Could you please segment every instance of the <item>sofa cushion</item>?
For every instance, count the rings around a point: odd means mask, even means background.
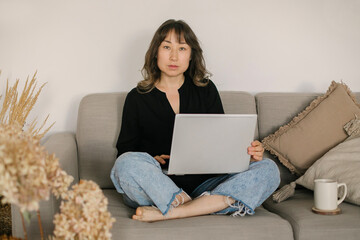
[[[82,100],[79,107],[76,137],[78,146],[79,166],[79,177],[82,179],[93,180],[102,188],[114,188],[110,178],[110,172],[115,160],[117,152],[116,147],[116,143],[120,129],[122,114],[123,104],[126,97],[127,93],[100,93],[85,96]],[[255,98],[250,94],[246,92],[220,92],[221,97],[224,109],[226,113],[243,113],[245,114],[256,113]]]
[[[307,107],[319,94],[315,93],[258,93],[255,97],[257,106],[258,120],[259,138],[262,139],[267,136],[276,131],[281,126],[287,123],[295,116],[301,111]],[[269,158],[274,160],[277,164],[279,168],[281,180],[280,187],[293,181],[296,180],[297,177],[293,174],[282,164],[280,162],[275,155],[273,155],[267,151],[265,151],[264,155]]]
[[[301,112],[287,124],[281,127],[274,133],[263,139],[264,147],[277,156],[282,163],[291,171],[301,175],[318,159],[330,149],[346,139],[347,135],[343,128],[345,124],[354,118],[355,114],[360,115],[360,105],[355,102],[353,96],[348,88],[345,84],[333,82],[326,93],[314,100],[305,110]]]
[[[116,143],[120,129],[122,113],[122,107],[127,93],[102,93],[98,94],[93,94],[85,96],[81,101],[79,107],[76,137],[78,148],[79,174],[79,179],[93,180],[102,188],[113,188],[110,178],[110,172],[115,160],[117,152],[116,147]]]
[[[269,236],[276,236],[276,239],[282,239],[286,240],[293,239],[293,234],[291,226],[287,221],[261,207],[255,210],[255,215],[242,217],[235,217],[220,215],[211,215],[181,219],[150,223],[145,223],[130,219],[135,210],[124,205],[121,195],[114,190],[102,190],[109,201],[108,208],[112,215],[116,220],[111,231],[114,239],[120,239],[124,240],[129,239],[133,240],[140,239],[155,239],[160,240],[177,239],[181,240],[186,239],[206,240],[211,239],[252,239],[269,239]]]
[[[301,111],[305,109],[319,94],[315,93],[258,93],[255,97],[256,99],[258,115],[259,133],[260,140],[274,132],[282,126],[289,122],[293,118]],[[278,161],[277,157],[273,155],[266,151],[265,154],[268,157],[274,160],[278,165],[280,172],[281,177],[281,181],[280,186],[282,186],[296,180],[297,177],[294,175]],[[358,103],[360,101],[360,92],[354,93]]]
[[[360,137],[356,137],[344,141],[328,152],[310,167],[303,176],[296,180],[296,183],[301,185],[313,191],[314,187],[314,180],[319,178],[324,179],[333,179],[340,183],[346,183],[347,187],[347,195],[344,200],[354,204],[360,205]],[[340,187],[339,196],[343,196],[343,188]]]
[[[311,211],[314,202],[313,197],[313,192],[306,189],[297,189],[295,195],[289,200],[279,203],[275,203],[270,198],[262,205],[268,210],[279,215],[290,222],[293,228],[294,234],[294,238],[297,240],[317,239],[336,240],[340,239],[355,240],[359,239],[360,233],[360,207],[347,203],[341,203],[340,206],[342,213],[338,215],[331,215],[333,216],[315,214]]]
[[[221,98],[225,114],[256,114],[257,112],[256,108],[255,97],[249,93],[245,92],[233,91],[224,91],[219,93]],[[258,140],[258,128],[256,125],[256,129],[254,138]]]

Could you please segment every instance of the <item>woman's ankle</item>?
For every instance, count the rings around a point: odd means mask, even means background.
[[[171,204],[173,207],[178,207],[178,206],[183,204],[192,200],[191,197],[185,192],[183,191],[177,195],[176,196],[174,200]]]

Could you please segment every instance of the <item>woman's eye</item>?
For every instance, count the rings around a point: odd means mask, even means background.
[[[183,51],[187,49],[185,47],[181,47],[180,50]]]
[[[168,46],[164,46],[164,49],[170,49],[170,47]]]

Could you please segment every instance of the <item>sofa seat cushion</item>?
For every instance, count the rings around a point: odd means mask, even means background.
[[[312,239],[312,240],[321,239],[333,240],[344,239],[350,240],[354,239],[358,240],[360,235],[360,207],[349,203],[342,203],[340,206],[342,213],[338,215],[321,215],[313,213],[311,209],[313,206],[313,192],[306,189],[297,189],[295,195],[286,201],[280,203],[276,203],[270,198],[265,201],[264,207],[270,211],[277,214],[290,222],[293,228],[294,234],[294,238],[297,240]]]
[[[236,217],[217,215],[211,215],[181,219],[150,223],[140,222],[130,219],[135,210],[128,207],[123,203],[121,195],[114,190],[102,190],[109,201],[108,209],[116,220],[111,230],[114,239],[120,239],[124,240],[129,239],[155,239],[160,240],[177,239],[181,240],[188,239],[194,239],[198,240],[203,239],[269,239],[270,236],[276,236],[276,239],[282,239],[286,240],[293,239],[293,234],[291,226],[287,221],[261,207],[257,208],[254,216]]]

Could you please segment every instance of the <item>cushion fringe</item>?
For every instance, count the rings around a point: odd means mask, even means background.
[[[295,194],[295,190],[296,184],[295,182],[291,182],[291,183],[286,185],[274,193],[272,197],[274,202],[280,203],[281,202],[287,199]]]

